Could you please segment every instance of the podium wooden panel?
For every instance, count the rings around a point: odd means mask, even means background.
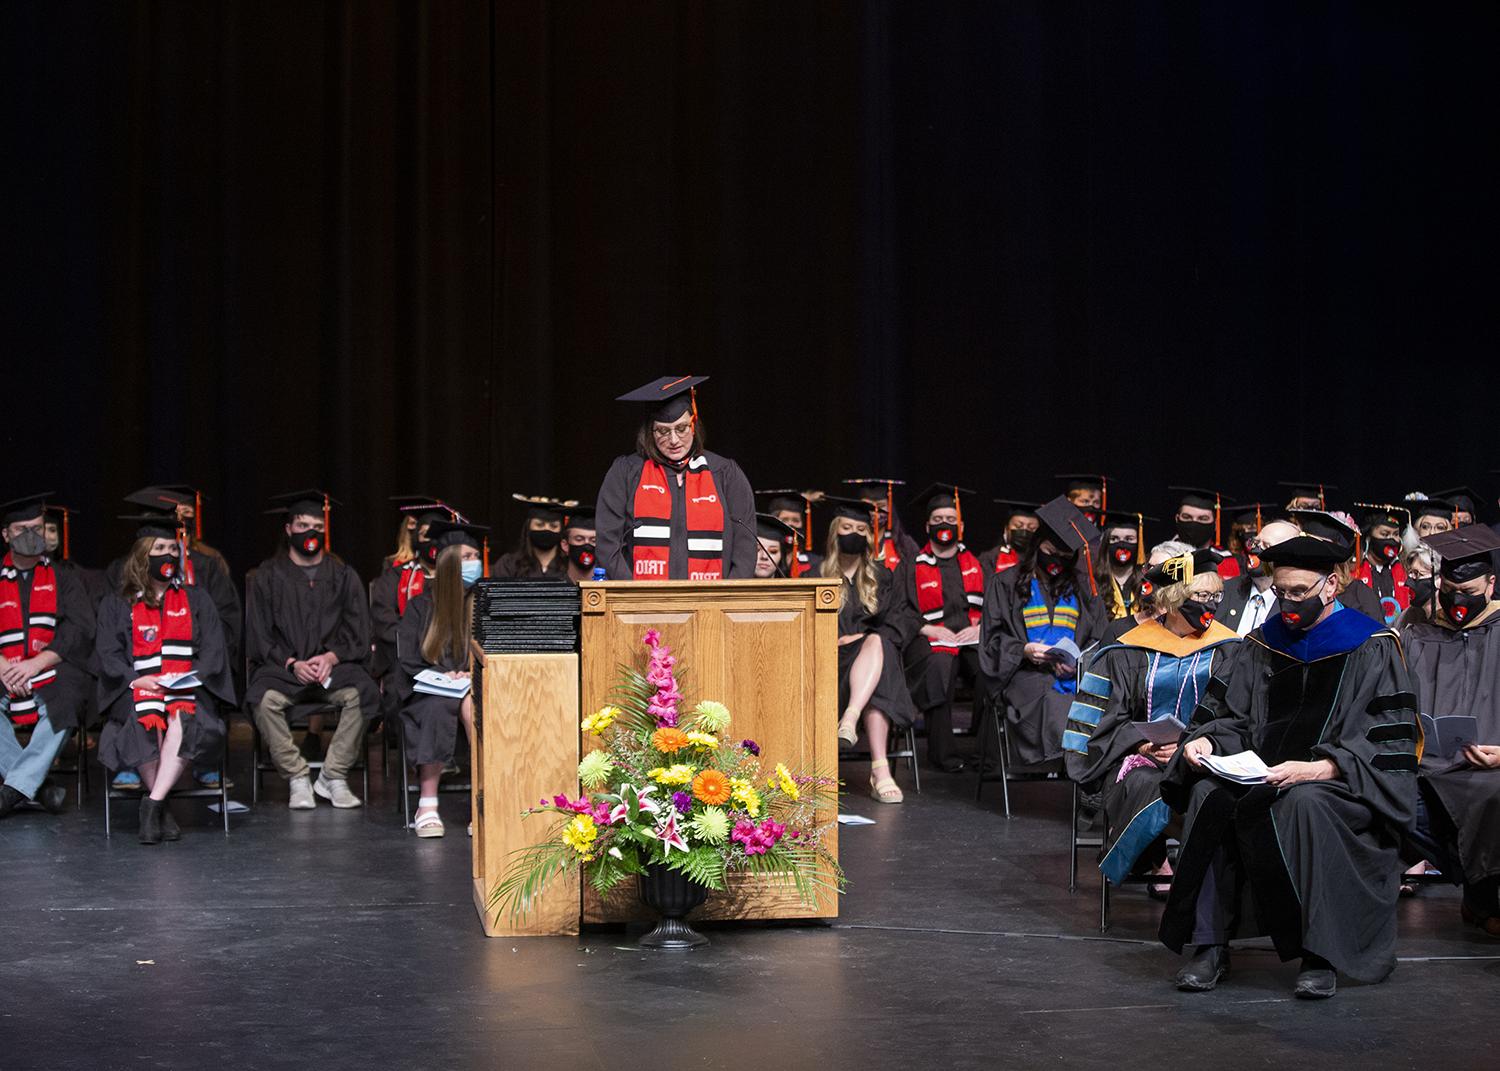
[[[473,767],[474,830],[472,868],[474,901],[488,936],[577,934],[579,930],[579,883],[575,871],[556,877],[528,914],[514,918],[488,907],[489,896],[506,872],[512,852],[540,841],[556,822],[551,816],[522,817],[521,811],[560,791],[576,795],[579,727],[579,657],[575,654],[496,655],[477,651],[475,664],[482,666],[476,694],[481,697],[476,717],[477,739]]]
[[[592,582],[582,583],[582,708],[591,712],[608,702],[622,664],[644,669],[647,652],[641,641],[647,629],[656,628],[678,657],[677,681],[689,704],[705,697],[723,702],[732,713],[731,737],[755,740],[761,746],[763,770],[768,773],[778,761],[801,771],[837,776],[837,621],[842,586],[834,579],[779,580]],[[814,905],[803,904],[792,888],[756,878],[734,881],[724,894],[713,894],[694,917],[713,919],[821,918],[837,916],[837,896],[827,893]],[[619,921],[643,917],[633,882],[623,883],[604,903],[587,887],[584,891],[584,922]],[[827,834],[827,847],[837,855],[837,825]]]

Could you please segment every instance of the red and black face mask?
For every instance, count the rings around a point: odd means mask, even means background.
[[[949,522],[929,525],[927,531],[931,542],[936,546],[948,546],[957,541],[958,535],[957,525]]]
[[[1115,541],[1110,543],[1108,547],[1111,560],[1115,565],[1126,566],[1135,562],[1138,555],[1138,544],[1134,542]]]
[[[568,556],[571,563],[581,571],[592,570],[596,560],[596,544],[589,543],[587,544],[574,544],[569,547]]]
[[[1052,578],[1060,577],[1072,567],[1072,558],[1044,550],[1038,550],[1036,557],[1037,566],[1047,577]]]
[[[290,539],[292,547],[300,554],[305,557],[316,557],[322,550],[324,546],[324,533],[310,529],[305,531],[291,534]]]
[[[1489,601],[1484,594],[1470,594],[1455,590],[1444,588],[1439,593],[1439,603],[1447,617],[1456,625],[1462,625],[1478,616]]]
[[[1179,611],[1191,627],[1198,632],[1206,631],[1212,624],[1216,616],[1217,606],[1204,603],[1190,598],[1182,604]]]
[[[153,554],[148,556],[148,565],[149,575],[154,579],[169,582],[176,577],[178,570],[177,553],[168,553],[166,554]]]
[[[1369,543],[1370,553],[1373,560],[1388,565],[1395,562],[1399,554],[1399,540],[1387,538],[1388,539],[1371,539]]]
[[[1325,578],[1325,582],[1298,602],[1283,602],[1280,607],[1280,614],[1283,624],[1293,630],[1303,630],[1310,627],[1318,620],[1324,609],[1321,593],[1327,582]]]

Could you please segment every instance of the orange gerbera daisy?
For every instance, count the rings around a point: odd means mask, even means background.
[[[731,798],[731,788],[728,778],[718,770],[708,769],[699,773],[695,778],[692,785],[694,794],[700,801],[712,805],[724,804]]]
[[[652,746],[657,750],[664,753],[674,753],[688,746],[689,740],[686,732],[674,727],[662,727],[654,731],[651,738]]]

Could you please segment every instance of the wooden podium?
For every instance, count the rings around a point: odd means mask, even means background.
[[[576,766],[585,745],[579,726],[581,715],[607,704],[622,664],[644,670],[647,654],[641,637],[655,627],[679,659],[677,678],[688,705],[706,697],[724,703],[731,712],[733,739],[755,739],[762,749],[763,770],[769,773],[778,761],[805,772],[837,776],[837,619],[841,595],[836,579],[718,581],[586,582],[582,586],[582,654],[475,655],[481,667],[475,693],[480,696],[473,783],[475,824],[473,850],[474,898],[488,936],[576,934],[580,923],[644,919],[633,881],[622,883],[605,902],[585,888],[582,901],[577,877],[558,877],[529,913],[515,920],[489,909],[487,898],[510,864],[510,853],[539,841],[555,824],[542,816],[523,819],[520,811],[557,792],[577,793]],[[804,904],[791,886],[743,877],[722,894],[713,894],[693,917],[713,919],[829,918],[838,914],[837,896],[827,892],[813,905]],[[827,847],[837,855],[837,825],[827,833]]]

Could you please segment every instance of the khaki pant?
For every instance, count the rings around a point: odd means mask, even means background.
[[[309,768],[295,742],[287,720],[287,711],[299,701],[275,690],[268,690],[254,712],[256,724],[274,764],[283,777],[289,779],[308,775]],[[325,755],[323,777],[329,780],[346,780],[348,772],[357,760],[364,733],[364,725],[357,688],[347,687],[328,692],[326,700],[338,710],[337,728]]]

